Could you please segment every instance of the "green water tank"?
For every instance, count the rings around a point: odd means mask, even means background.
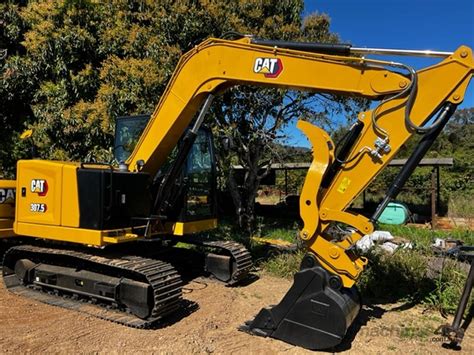
[[[407,206],[401,203],[395,202],[390,202],[384,210],[380,216],[378,220],[379,223],[397,225],[401,225],[407,222],[409,218],[410,212]]]

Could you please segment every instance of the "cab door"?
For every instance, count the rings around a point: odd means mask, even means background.
[[[183,221],[201,220],[215,217],[216,213],[216,167],[212,135],[209,129],[201,128],[195,141],[190,151],[186,162],[185,173],[186,189],[184,210],[181,216]]]

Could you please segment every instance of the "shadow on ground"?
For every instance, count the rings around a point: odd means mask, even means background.
[[[376,305],[369,304],[363,306],[359,314],[353,323],[349,328],[341,344],[335,347],[330,351],[335,352],[342,352],[351,349],[352,343],[362,327],[367,325],[369,321],[375,318],[380,319],[386,311],[382,308]]]

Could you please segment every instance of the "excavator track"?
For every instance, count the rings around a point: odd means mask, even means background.
[[[247,277],[253,265],[252,258],[250,253],[245,246],[239,243],[231,241],[203,241],[202,245],[206,247],[210,247],[218,249],[222,252],[228,253],[232,257],[233,263],[233,268],[231,273],[230,280],[226,282],[229,285],[233,285],[238,283]]]
[[[206,256],[206,262],[205,269],[219,280],[230,286],[237,284],[248,277],[253,265],[251,254],[244,245],[233,241],[214,240],[210,240],[191,238],[181,239],[185,243],[193,244],[199,246],[216,250],[219,254],[209,253]]]
[[[4,256],[3,265],[3,279],[8,290],[16,294],[34,299],[52,305],[75,310],[117,323],[136,328],[149,328],[166,316],[178,310],[181,306],[182,294],[182,281],[176,270],[167,262],[135,256],[124,256],[116,257],[82,252],[78,251],[38,247],[29,245],[11,247]],[[86,286],[89,280],[80,277],[94,275],[100,282],[95,282],[94,287],[108,291],[89,295],[74,286],[69,289],[60,284],[62,275],[48,275],[48,270],[57,270],[63,272],[67,280],[73,279],[78,286],[81,282]],[[144,300],[137,308],[133,300],[135,293]],[[106,285],[106,282],[112,283],[112,287]],[[31,269],[24,271],[25,265]]]

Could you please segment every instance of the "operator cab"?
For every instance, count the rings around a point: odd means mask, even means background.
[[[216,214],[216,167],[212,133],[208,128],[200,128],[194,144],[193,144],[179,176],[180,183],[176,183],[177,188],[174,192],[174,201],[176,201],[166,213],[167,219],[180,222],[187,222],[215,218]],[[120,164],[126,161],[135,147],[149,120],[150,115],[137,115],[135,116],[122,116],[117,118],[115,131],[114,154],[115,160]],[[159,183],[173,162],[176,152],[181,144],[180,141],[168,160],[154,177],[154,182]],[[152,187],[152,193],[156,193],[156,185],[154,190]]]

